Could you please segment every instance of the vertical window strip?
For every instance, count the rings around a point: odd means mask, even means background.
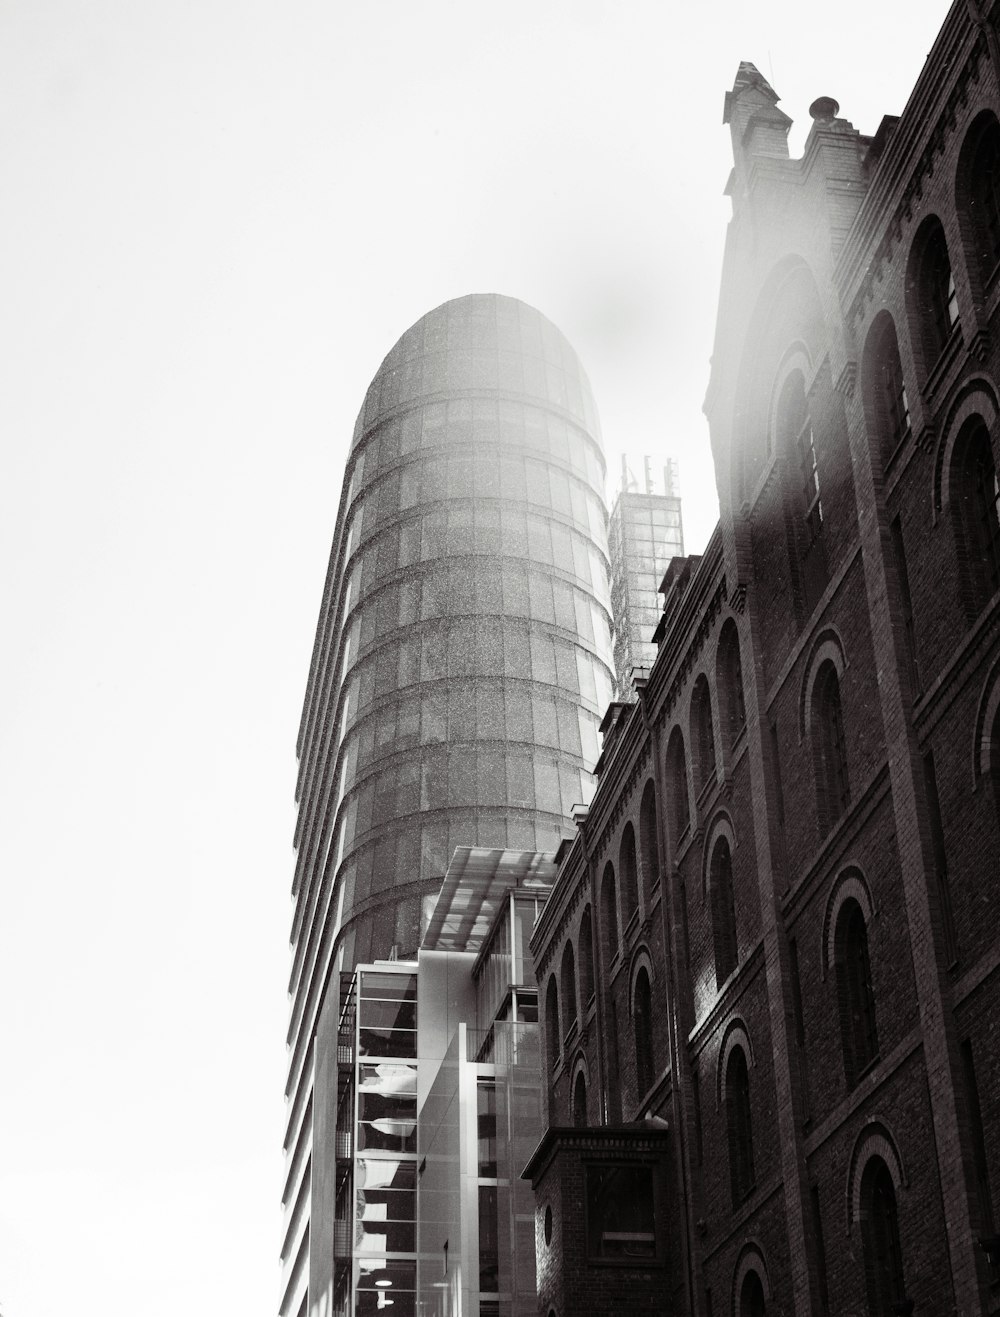
[[[917,652],[914,614],[906,561],[905,550],[901,524],[901,518],[898,514],[891,523],[891,534],[894,558],[900,593],[903,616],[907,663],[912,695],[915,699],[921,688]]]
[[[958,950],[952,906],[942,819],[935,767],[932,750],[928,749],[923,756],[923,768],[933,852],[935,873],[942,923],[945,952],[949,968],[958,962]]]

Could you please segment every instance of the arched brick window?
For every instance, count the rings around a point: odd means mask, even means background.
[[[746,719],[745,700],[738,629],[734,620],[730,617],[723,626],[719,640],[717,664],[717,682],[722,707],[720,715],[728,735],[728,745],[733,744],[745,725]]]
[[[675,727],[669,738],[666,758],[668,787],[671,813],[670,820],[673,844],[675,849],[688,828],[690,820],[687,773],[683,735],[679,727]]]
[[[955,444],[951,463],[950,496],[955,524],[956,540],[968,613],[975,618],[1000,586],[1000,490],[989,431],[981,417],[973,415],[964,425]]]
[[[706,678],[703,674],[696,682],[692,698],[692,740],[695,747],[697,779],[696,793],[700,793],[715,776],[716,764],[715,742],[709,685]]]
[[[896,329],[892,317],[885,311],[876,320],[869,334],[865,352],[864,366],[865,398],[869,417],[876,430],[879,449],[885,462],[910,432],[910,414],[899,351]]]
[[[581,1069],[577,1074],[574,1083],[572,1109],[573,1125],[578,1128],[586,1127],[588,1123],[587,1104],[587,1089],[585,1075]]]
[[[956,288],[944,230],[939,220],[932,216],[926,220],[919,231],[909,258],[907,273],[907,300],[913,338],[920,344],[924,362],[924,375],[931,373],[959,319]]]
[[[766,1317],[767,1312],[764,1288],[760,1277],[756,1271],[751,1270],[746,1273],[740,1290],[739,1311],[739,1317]]]
[[[984,282],[988,280],[1000,262],[1000,125],[993,114],[988,112],[980,116],[972,128],[963,150],[963,172],[968,201],[968,212],[973,225],[977,263]]]
[[[638,908],[638,881],[634,830],[631,823],[627,823],[623,831],[619,854],[619,869],[623,907],[622,912],[623,921],[627,925]]]
[[[547,1051],[550,1072],[554,1071],[559,1061],[561,1050],[561,1038],[559,1024],[558,991],[555,973],[549,976],[546,992],[545,1007],[545,1020]]]
[[[727,838],[723,836],[718,839],[712,854],[710,880],[713,938],[717,988],[721,989],[724,982],[736,967],[738,958],[736,920],[730,847]]]
[[[591,910],[589,904],[584,910],[581,920],[579,934],[580,984],[582,1010],[586,1012],[587,1004],[594,993],[594,975]]]
[[[637,1091],[640,1096],[646,1093],[653,1084],[655,1073],[653,1046],[651,987],[647,971],[643,966],[636,976],[633,997],[633,1026],[636,1066]]]
[[[646,784],[641,801],[639,822],[641,866],[647,913],[659,879],[660,862],[659,857],[658,824],[654,784],[651,779]]]
[[[725,1094],[732,1200],[734,1209],[743,1203],[753,1189],[755,1180],[754,1173],[749,1075],[746,1055],[740,1045],[731,1050],[727,1065],[725,1080]]]
[[[888,1167],[880,1157],[872,1156],[865,1166],[861,1184],[861,1226],[868,1304],[871,1317],[892,1317],[897,1305],[906,1297],[895,1188]]]
[[[575,956],[572,941],[567,941],[564,947],[561,965],[561,990],[563,1002],[564,1020],[564,1030],[567,1035],[577,1020]]]
[[[601,887],[601,943],[606,959],[606,966],[610,966],[619,949],[619,939],[615,874],[613,866],[609,860],[604,869]]]
[[[853,1086],[878,1055],[878,1040],[865,915],[858,901],[852,898],[843,902],[837,917],[834,946],[837,990],[844,1058],[845,1074],[849,1086]]]
[[[846,810],[850,802],[850,796],[844,728],[838,674],[832,660],[826,660],[820,666],[815,680],[812,709],[813,717],[812,733],[817,783],[818,809],[821,834],[825,835]]]
[[[783,452],[787,460],[793,498],[804,533],[801,545],[805,551],[820,537],[823,525],[823,512],[814,431],[806,400],[802,373],[796,369],[786,380],[779,399],[776,419],[779,450]]]

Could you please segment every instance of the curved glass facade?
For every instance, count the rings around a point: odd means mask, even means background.
[[[591,391],[576,356],[562,335],[538,312],[512,299],[476,295],[442,305],[407,331],[385,359],[368,392],[354,433],[327,592],[301,740],[299,901],[297,966],[320,921],[344,944],[343,965],[417,949],[422,896],[437,887],[456,845],[550,851],[567,832],[571,807],[590,797],[598,724],[612,693],[604,463]]]

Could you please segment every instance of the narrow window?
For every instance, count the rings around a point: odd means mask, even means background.
[[[905,1299],[905,1290],[895,1189],[888,1169],[880,1157],[872,1157],[866,1166],[862,1178],[861,1198],[862,1204],[862,1238],[870,1317],[892,1317],[895,1306]]]
[[[546,1012],[545,1016],[547,1049],[550,1072],[554,1071],[558,1064],[561,1050],[560,1043],[558,1000],[558,991],[555,974],[552,974],[549,979],[546,994]]]
[[[740,1298],[740,1317],[766,1317],[766,1302],[762,1282],[756,1271],[751,1270],[747,1272],[741,1287]]]
[[[1000,585],[1000,491],[989,432],[981,418],[975,416],[966,424],[956,444],[952,464],[953,501],[956,535],[970,614],[976,617]]]
[[[495,1079],[480,1079],[477,1086],[478,1117],[478,1176],[491,1178],[497,1176],[497,1104]]]
[[[936,217],[930,217],[923,226],[914,244],[908,269],[907,282],[908,303],[911,320],[923,350],[925,373],[929,374],[933,369],[959,319],[956,289],[945,236],[941,223]]]
[[[688,829],[690,818],[689,812],[687,775],[683,736],[679,727],[675,727],[669,739],[667,753],[667,775],[673,808],[671,822],[673,826],[673,843],[675,850]]]
[[[827,660],[821,666],[815,682],[814,699],[814,739],[818,785],[819,816],[821,832],[825,835],[846,810],[851,800],[847,772],[846,749],[838,675],[832,661]]]
[[[626,927],[638,908],[638,885],[635,838],[632,823],[627,823],[623,832],[619,855],[619,871],[621,880],[623,907],[622,916]]]
[[[900,516],[896,515],[891,524],[891,536],[903,618],[907,665],[912,695],[914,699],[921,690],[917,658],[915,626],[913,609]]]
[[[602,881],[601,898],[602,947],[609,967],[618,953],[619,945],[616,886],[614,870],[610,860],[605,867]]]
[[[586,1082],[583,1072],[579,1071],[574,1085],[573,1100],[573,1123],[575,1127],[580,1128],[586,1127],[588,1123]]]
[[[658,825],[654,783],[650,780],[646,784],[643,794],[640,809],[640,848],[644,895],[648,914],[659,880],[660,863],[659,858]]]
[[[716,766],[715,740],[712,718],[710,691],[706,677],[701,676],[696,683],[692,700],[693,726],[693,740],[696,748],[698,780],[697,790],[699,794],[715,776]]]
[[[783,835],[785,827],[785,810],[778,725],[776,721],[771,721],[769,725],[769,739],[771,762],[775,785],[778,823]]]
[[[733,744],[745,726],[746,719],[745,702],[738,630],[734,621],[730,617],[724,625],[720,637],[717,670],[719,687],[724,702],[723,717],[728,733],[729,745]]]
[[[864,913],[856,900],[848,899],[842,906],[838,916],[835,940],[836,977],[846,1080],[851,1088],[878,1056],[878,1043],[867,934]]]
[[[943,827],[933,754],[929,748],[923,756],[923,767],[934,862],[937,891],[941,914],[945,953],[949,967],[958,961],[958,953],[953,914]]]
[[[594,975],[591,909],[589,905],[585,908],[581,920],[579,936],[580,962],[580,983],[582,1004],[585,1012],[587,1005],[594,993]]]
[[[634,992],[633,1021],[637,1084],[638,1095],[644,1095],[652,1086],[655,1074],[653,1050],[651,989],[647,972],[643,967],[637,975]]]
[[[713,851],[710,874],[713,935],[717,989],[721,989],[722,985],[736,967],[738,958],[735,908],[732,875],[731,853],[728,841],[724,837],[719,839]]]
[[[499,1291],[499,1244],[498,1191],[496,1185],[479,1185],[479,1289],[488,1293],[495,1293]]]
[[[754,1175],[749,1078],[746,1058],[741,1046],[733,1047],[727,1066],[725,1085],[732,1200],[734,1209],[741,1205],[753,1190]]]
[[[811,544],[822,531],[823,514],[815,444],[811,419],[806,411],[797,432],[795,442],[799,465],[803,518],[807,532],[807,542]]]
[[[561,988],[564,1010],[565,1032],[567,1036],[577,1021],[575,958],[572,942],[567,941],[564,948],[561,967]]]
[[[794,937],[788,942],[790,983],[791,989],[795,1047],[802,1093],[804,1111],[808,1116],[809,1106],[808,1073],[803,1007],[797,941]]]
[[[977,132],[968,169],[971,193],[969,211],[974,224],[978,260],[983,280],[987,282],[1000,262],[1000,126],[993,114],[984,115]]]
[[[885,464],[910,432],[910,414],[894,322],[888,313],[883,313],[876,321],[866,354],[865,371],[867,399],[877,430],[878,445]]]

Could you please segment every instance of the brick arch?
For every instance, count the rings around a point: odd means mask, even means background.
[[[766,1302],[772,1301],[772,1293],[768,1271],[762,1248],[756,1239],[749,1239],[745,1243],[739,1253],[733,1275],[732,1294],[732,1313],[740,1313],[739,1305],[741,1289],[749,1272],[754,1271],[760,1278]]]
[[[717,1110],[722,1108],[724,1098],[725,1076],[730,1056],[735,1047],[741,1047],[746,1057],[748,1069],[755,1068],[755,1057],[746,1026],[742,1018],[736,1017],[727,1025],[719,1055],[716,1074],[716,1088]]]
[[[656,981],[651,952],[648,944],[642,942],[636,946],[631,956],[629,968],[629,1008],[630,1016],[634,1011],[635,991],[636,981],[640,969],[645,968],[651,989],[655,987]]]
[[[833,883],[828,898],[823,920],[821,953],[822,977],[825,982],[829,969],[835,962],[835,942],[837,922],[842,908],[847,901],[852,899],[858,902],[864,916],[867,928],[877,913],[868,883],[861,870],[856,865],[851,865],[840,871]]]
[[[973,747],[973,789],[976,789],[981,779],[989,780],[992,774],[991,751],[992,747],[991,734],[1000,710],[1000,658],[991,667],[981,693],[977,709]]]
[[[773,375],[767,414],[767,444],[769,454],[772,458],[778,454],[778,417],[780,404],[785,385],[790,377],[797,372],[802,375],[805,393],[807,397],[817,365],[805,342],[801,338],[792,341],[782,357]]]
[[[704,901],[709,889],[711,860],[716,844],[720,837],[724,837],[728,842],[731,856],[735,856],[737,845],[734,825],[731,814],[723,805],[714,812],[706,830],[706,840],[702,854],[702,897]]]
[[[799,704],[799,725],[800,743],[808,737],[812,723],[812,709],[817,675],[823,663],[828,660],[832,662],[839,682],[842,683],[843,674],[848,665],[842,639],[836,627],[828,625],[813,639],[803,676]]]
[[[846,1213],[847,1235],[851,1234],[854,1224],[860,1217],[861,1184],[865,1167],[871,1158],[876,1156],[882,1159],[888,1170],[897,1194],[909,1184],[896,1141],[888,1126],[880,1120],[874,1120],[865,1125],[855,1140],[849,1163],[846,1190]]]
[[[996,449],[995,435],[1000,407],[994,385],[985,375],[980,375],[967,379],[952,405],[941,428],[941,435],[934,454],[932,493],[932,522],[936,524],[945,510],[950,506],[952,460],[956,443],[967,421],[978,416],[984,423]]]

